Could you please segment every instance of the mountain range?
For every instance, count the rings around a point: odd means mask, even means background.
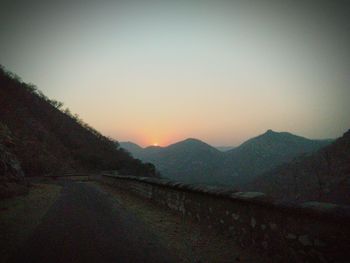
[[[303,201],[314,200],[333,203],[350,205],[350,129],[344,135],[329,145],[310,155],[302,155],[296,158],[292,161],[281,165],[272,169],[257,177],[252,181],[244,186],[242,190],[249,191],[258,191],[263,192],[282,201]]]
[[[252,181],[259,175],[290,161],[303,154],[310,154],[331,143],[333,140],[312,140],[286,132],[277,132],[269,130],[263,134],[248,140],[239,146],[230,150],[223,152],[212,146],[206,143],[196,139],[190,138],[165,147],[153,146],[143,148],[136,144],[131,142],[120,142],[120,146],[130,152],[134,157],[146,162],[153,163],[160,172],[163,177],[182,182],[194,184],[203,184],[233,186],[238,188]]]

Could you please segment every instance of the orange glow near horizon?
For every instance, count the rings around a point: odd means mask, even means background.
[[[62,101],[64,105],[101,133],[118,141],[131,141],[143,147],[154,145],[165,146],[190,138],[196,138],[214,146],[236,146],[248,139],[263,133],[267,130],[286,131],[313,139],[336,138],[350,128],[350,96],[348,68],[350,39],[346,37],[350,23],[334,16],[336,11],[326,3],[324,12],[318,12],[319,5],[301,5],[291,0],[289,4],[257,0],[249,1],[220,1],[110,1],[80,1],[73,5],[62,5],[61,1],[45,1],[50,3],[44,5],[39,1],[27,1],[26,5],[18,6],[10,1],[4,1],[0,9],[2,39],[0,57],[1,64],[21,77],[23,81],[35,84],[49,98]]]

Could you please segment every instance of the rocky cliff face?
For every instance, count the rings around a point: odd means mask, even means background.
[[[27,191],[27,185],[24,178],[24,174],[17,158],[10,150],[14,143],[9,131],[5,125],[0,124],[0,199],[26,193]]]

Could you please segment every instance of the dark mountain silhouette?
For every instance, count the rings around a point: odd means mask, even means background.
[[[239,146],[229,151],[222,152],[211,146],[201,141],[194,139],[188,139],[166,147],[149,147],[145,148],[137,147],[122,143],[120,145],[136,157],[142,160],[153,163],[161,173],[162,176],[175,180],[190,183],[195,183],[231,186],[238,187],[252,180],[257,176],[275,167],[291,160],[301,154],[314,152],[322,147],[331,143],[331,140],[311,140],[285,132],[275,132],[269,129],[266,133],[251,139]]]
[[[120,142],[116,145],[119,147],[119,145],[123,148],[128,150],[131,154],[131,152],[134,153],[138,152],[143,150],[143,148],[136,144],[131,142]],[[135,155],[134,155],[135,157],[137,156]]]
[[[315,153],[307,156],[301,156],[290,162],[280,166],[258,177],[252,182],[244,187],[245,190],[256,191],[261,191],[278,198],[282,200],[291,200],[300,201],[313,200],[337,203],[350,205],[350,129],[340,138],[333,143],[321,149]]]
[[[69,109],[62,110],[62,103],[49,99],[33,85],[22,82],[19,77],[0,68],[0,121],[11,133],[13,138],[11,151],[17,158],[26,176],[51,175],[67,172],[83,171],[118,170],[124,174],[151,176],[155,174],[154,166],[150,164],[144,164],[130,156],[125,150],[116,148],[113,142],[82,121],[78,116],[70,113]]]
[[[313,152],[329,144],[333,140],[312,140],[286,132],[277,132],[269,130],[263,134],[248,140],[235,149],[227,152],[223,166],[222,174],[232,174],[230,175],[241,178],[239,184],[249,181],[258,175],[263,173],[283,163],[291,161],[292,159],[301,154]]]
[[[191,138],[165,147],[155,147],[153,146],[145,148],[140,151],[133,152],[133,148],[128,148],[129,144],[120,143],[121,147],[123,147],[136,157],[142,160],[153,163],[160,172],[162,176],[176,180],[189,183],[213,183],[217,182],[216,171],[220,169],[221,161],[223,157],[223,153],[211,146],[199,140]]]

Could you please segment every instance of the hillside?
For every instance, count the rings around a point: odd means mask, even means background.
[[[18,160],[26,176],[53,175],[68,172],[84,171],[117,170],[124,174],[130,174],[148,176],[155,176],[154,166],[150,164],[144,164],[140,161],[133,158],[125,151],[115,147],[115,143],[98,132],[85,123],[76,115],[72,115],[68,109],[62,110],[62,103],[49,99],[33,85],[24,83],[15,75],[0,68],[0,122],[11,132],[13,139],[11,150]]]
[[[13,140],[10,132],[6,126],[0,124],[0,199],[17,195],[27,193],[27,185],[24,179],[24,174],[19,162],[16,156],[12,152],[13,144]]]
[[[138,158],[145,161],[153,163],[163,176],[174,180],[189,183],[196,183],[218,185],[230,185],[236,187],[240,186],[266,171],[291,160],[301,154],[313,152],[330,143],[332,140],[312,140],[284,132],[275,132],[269,129],[266,133],[251,139],[245,142],[240,146],[225,152],[222,152],[215,148],[201,141],[194,139],[188,139],[166,147],[152,147],[142,148],[129,143],[121,143],[121,146]]]
[[[221,173],[239,177],[240,184],[249,181],[259,175],[277,166],[290,161],[299,155],[307,153],[311,153],[329,144],[333,140],[312,140],[286,132],[277,132],[269,130],[263,134],[248,140],[236,148],[227,152]]]
[[[186,139],[186,140],[164,147],[155,147],[153,146],[145,148],[141,150],[133,151],[133,148],[127,147],[130,146],[121,142],[121,147],[123,147],[136,157],[142,160],[153,163],[160,172],[162,176],[187,183],[204,183],[215,184],[218,180],[216,172],[220,167],[223,156],[223,153],[211,146],[197,139]]]
[[[293,200],[297,201],[314,200],[330,202],[350,205],[350,129],[340,138],[333,143],[308,156],[302,156],[289,163],[278,167],[258,177],[251,183],[246,186],[244,190],[253,191],[261,191],[278,198],[282,200]]]
[[[129,152],[132,153],[130,152],[134,153],[134,157],[136,157],[137,159],[137,157],[136,153],[140,152],[144,149],[143,148],[136,144],[131,142],[119,142],[117,145],[118,148],[119,146],[125,149]]]

